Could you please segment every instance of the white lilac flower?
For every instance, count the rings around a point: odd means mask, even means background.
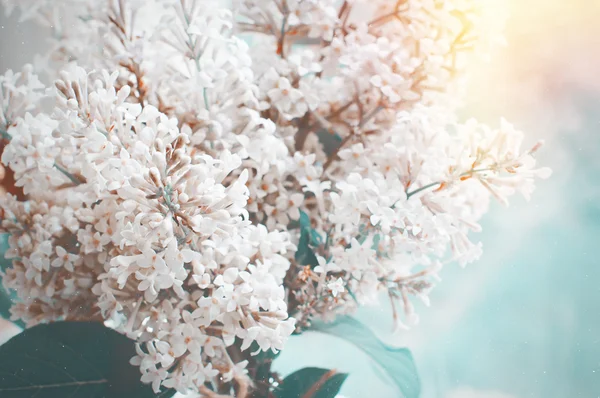
[[[335,279],[337,280],[332,281],[327,284],[327,288],[330,290],[331,294],[335,297],[337,296],[344,291],[344,281],[340,278]]]
[[[492,197],[504,203],[517,191],[529,199],[536,179],[549,177],[549,169],[536,167],[538,145],[522,150],[523,134],[503,119],[496,130],[473,120],[462,122],[457,119],[468,65],[498,39],[493,27],[477,16],[488,11],[474,0],[424,1],[355,0],[346,2],[306,0],[269,1],[235,0],[229,9],[215,0],[128,0],[100,1],[0,0],[9,12],[18,7],[23,19],[33,19],[54,31],[51,46],[39,65],[0,75],[0,133],[7,142],[1,160],[14,174],[19,194],[1,197],[2,231],[10,234],[7,256],[13,263],[1,280],[19,296],[11,314],[31,325],[47,321],[103,319],[137,342],[137,355],[132,361],[156,392],[162,387],[209,395],[208,384],[239,394],[262,385],[249,379],[258,351],[280,351],[291,334],[309,326],[312,318],[331,320],[387,293],[394,306],[396,326],[416,322],[411,296],[426,301],[442,264],[453,260],[465,265],[481,255],[481,244],[470,240]]]

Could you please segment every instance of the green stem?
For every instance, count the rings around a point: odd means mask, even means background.
[[[430,188],[436,185],[438,185],[442,183],[440,182],[434,182],[429,184],[428,184],[419,188],[414,190],[415,191],[407,192],[406,194],[408,199],[412,196],[420,192]]]
[[[284,48],[285,44],[286,28],[289,16],[289,14],[285,14],[283,18],[282,24],[280,32],[280,37],[278,45],[278,49],[281,53],[279,54],[281,58],[285,59]]]
[[[191,34],[187,33],[187,29],[190,25],[190,20],[184,11],[184,17],[186,24],[186,32],[188,39],[188,46],[195,62],[196,67],[198,72],[202,71],[201,70],[200,59],[202,55],[202,51],[197,54],[194,54],[197,42],[197,38],[193,40]],[[208,100],[207,89],[205,86],[203,89],[203,98],[205,105],[206,110],[210,111],[210,106]]]
[[[54,167],[64,175],[72,182],[76,185],[80,185],[82,183],[79,179],[62,167],[56,163],[55,162]]]
[[[207,88],[205,86],[203,89],[203,97],[205,104],[205,106],[206,110],[210,111],[210,106],[208,100],[207,92]]]
[[[0,129],[0,135],[2,138],[7,140],[10,141],[12,137],[10,136],[6,130],[2,129]]]
[[[436,185],[439,185],[443,183],[438,181],[439,182],[434,182],[421,187],[411,192],[407,192],[406,194],[408,199],[412,196],[422,191],[430,188]],[[490,167],[486,168],[478,169],[472,169],[459,175],[459,177],[462,177],[473,174],[487,171],[491,171],[493,169]]]

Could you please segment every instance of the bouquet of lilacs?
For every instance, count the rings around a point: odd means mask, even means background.
[[[516,191],[529,198],[536,177],[548,177],[548,169],[536,169],[534,155],[540,144],[521,150],[523,135],[504,120],[497,129],[457,118],[469,65],[501,40],[497,26],[484,16],[491,11],[478,0],[235,0],[229,5],[206,0],[1,0],[8,11],[18,7],[22,19],[32,18],[51,29],[50,51],[19,72],[0,75],[0,131],[6,143],[1,159],[21,193],[2,197],[2,231],[8,234],[10,265],[3,272],[3,286],[17,294],[10,314],[30,327],[43,323],[65,321],[102,322],[135,342],[136,356],[131,360],[155,392],[172,390],[204,396],[279,397],[286,384],[269,368],[272,355],[283,349],[289,336],[353,312],[359,306],[390,298],[396,327],[408,327],[417,321],[412,302],[415,297],[428,303],[427,296],[443,264],[456,261],[463,265],[478,258],[482,247],[469,239],[493,196],[504,203]],[[328,380],[326,373],[313,387]]]

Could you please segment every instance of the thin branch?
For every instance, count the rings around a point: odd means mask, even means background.
[[[281,58],[285,58],[284,50],[286,33],[287,33],[287,24],[289,16],[290,15],[286,13],[283,17],[283,19],[281,27],[280,36],[278,42],[277,50],[277,54],[281,56]]]
[[[418,193],[433,187],[437,185],[441,185],[443,183],[441,182],[435,182],[428,184],[419,188],[414,190],[415,191],[407,192],[406,194],[408,200],[411,196],[412,196]]]
[[[363,127],[371,120],[380,112],[386,108],[382,105],[378,105],[373,111],[366,116],[362,118],[358,126],[359,129]]]
[[[459,175],[459,179],[461,180],[467,179],[474,174],[494,170],[494,167],[498,166],[493,166],[479,169],[472,169]],[[434,182],[421,187],[410,192],[406,192],[407,198],[408,200],[412,196],[427,189],[431,188],[437,185],[440,185],[440,187],[446,183],[438,181],[439,182]]]
[[[395,16],[400,12],[398,11],[397,10],[381,16],[375,19],[368,23],[368,26],[371,27],[380,23],[386,20]]]
[[[348,2],[349,1],[345,0],[341,7],[340,8],[338,15],[338,18],[341,19],[346,11],[348,7]]]
[[[397,3],[394,8],[394,11],[376,18],[368,23],[368,27],[372,27],[376,25],[378,25],[382,23],[387,23],[388,20],[395,17],[398,17],[401,12],[400,7],[408,2],[406,1],[408,0],[398,0]]]

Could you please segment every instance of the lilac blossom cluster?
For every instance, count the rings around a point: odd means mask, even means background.
[[[408,326],[417,321],[411,299],[425,300],[443,264],[454,261],[465,264],[479,258],[481,245],[470,240],[492,196],[504,203],[515,191],[529,197],[536,177],[548,177],[549,169],[536,168],[534,155],[540,144],[521,150],[523,135],[504,120],[495,130],[472,120],[463,123],[458,117],[469,63],[502,39],[481,16],[485,11],[477,0],[234,0],[230,6],[207,0],[113,0],[99,1],[1,0],[6,9],[19,8],[22,18],[32,18],[52,31],[50,51],[19,72],[0,75],[0,131],[7,142],[1,162],[12,171],[25,199],[6,194],[1,200],[2,231],[9,234],[11,266],[3,275],[3,285],[19,295],[11,314],[29,325],[63,319],[103,321],[137,341],[138,356],[131,360],[157,392],[163,387],[210,396],[216,391],[244,398],[257,388],[251,373],[256,352],[282,350],[290,334],[309,328],[313,318],[329,320],[386,296],[391,300],[397,327]]]

